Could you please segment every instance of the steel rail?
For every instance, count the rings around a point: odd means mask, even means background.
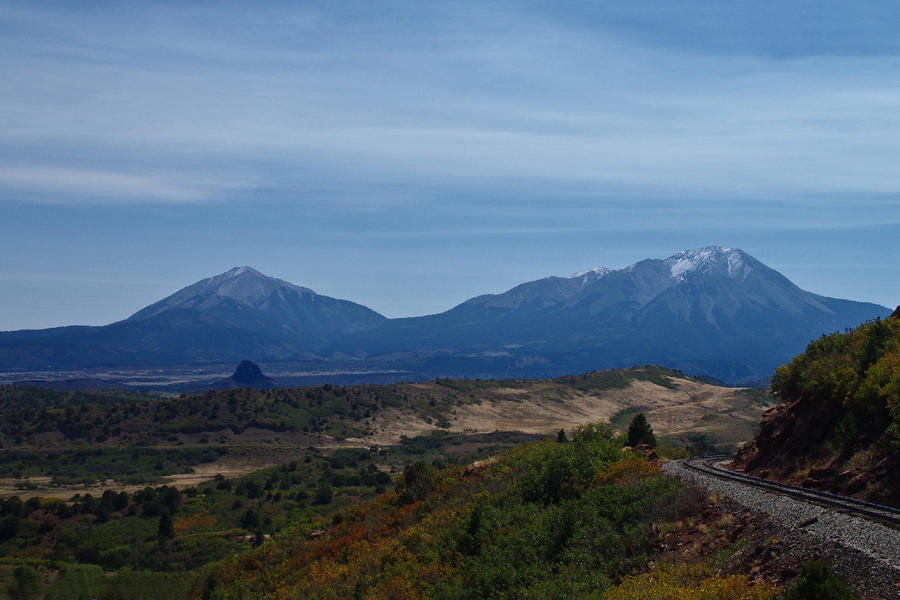
[[[832,499],[836,501],[849,503],[858,506],[881,511],[900,516],[900,509],[828,492],[761,478],[754,476],[722,468],[716,464],[711,464],[714,460],[726,458],[732,458],[729,456],[719,455],[704,457],[705,466],[718,472],[743,479],[764,482],[784,489],[797,490],[813,495]]]
[[[695,457],[679,461],[689,469],[723,479],[734,481],[831,507],[838,508],[849,513],[888,523],[895,527],[900,527],[900,509],[881,505],[834,494],[765,479],[724,469],[716,465],[710,464],[712,461],[732,458],[726,455]],[[694,461],[700,461],[703,466],[697,466]]]

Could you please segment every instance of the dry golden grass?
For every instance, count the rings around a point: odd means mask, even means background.
[[[720,443],[735,446],[751,439],[760,417],[767,406],[754,401],[741,389],[720,387],[687,379],[670,377],[671,388],[649,381],[635,380],[625,388],[582,391],[554,380],[518,382],[514,385],[473,390],[468,393],[469,402],[454,407],[448,418],[450,431],[462,433],[509,431],[554,435],[559,429],[571,430],[580,425],[609,421],[625,410],[643,410],[657,437],[684,436],[694,433],[705,434]],[[348,441],[363,444],[395,444],[402,434],[411,437],[429,433],[435,425],[408,411],[392,409],[380,413],[375,420],[365,424],[375,431],[369,436]],[[434,382],[415,384],[416,389],[437,395],[446,394],[446,390]]]

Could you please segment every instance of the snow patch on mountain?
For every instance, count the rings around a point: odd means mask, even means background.
[[[582,288],[614,272],[614,269],[603,267],[598,267],[584,271],[576,272],[569,277],[569,279],[581,279],[581,286]]]
[[[726,247],[711,246],[702,248],[684,251],[672,256],[664,261],[668,265],[673,278],[680,281],[690,274],[696,273],[707,274],[720,273],[734,279],[741,279],[746,277],[752,269],[746,254],[742,250]]]
[[[221,274],[205,279],[186,287],[172,295],[132,315],[130,319],[145,319],[175,308],[191,308],[203,310],[211,308],[228,299],[249,307],[259,309],[274,293],[282,297],[289,294],[316,296],[315,292],[308,288],[298,286],[276,278],[269,277],[248,266],[242,266],[233,268]]]
[[[203,296],[214,296],[228,298],[249,306],[253,306],[269,298],[273,293],[281,291],[292,291],[301,295],[314,293],[313,291],[276,278],[268,277],[248,266],[234,268],[222,274],[204,280],[182,291],[196,293]]]
[[[598,278],[602,277],[614,271],[614,269],[603,267],[598,267],[591,269],[577,272],[569,276],[570,279],[578,278],[586,276],[595,276]]]

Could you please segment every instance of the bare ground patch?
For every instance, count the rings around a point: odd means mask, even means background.
[[[31,497],[49,497],[67,500],[76,494],[90,494],[98,497],[108,490],[134,492],[142,489],[147,486],[169,485],[182,489],[197,485],[221,475],[227,478],[238,477],[262,468],[287,462],[304,455],[305,451],[298,447],[287,446],[278,448],[247,448],[245,452],[234,456],[227,456],[212,463],[201,463],[190,468],[193,472],[169,475],[152,484],[144,483],[126,485],[112,479],[88,484],[56,485],[51,482],[52,478],[39,476],[22,479],[5,478],[0,480],[0,498],[18,496],[24,500]],[[21,489],[16,485],[25,482],[31,483],[35,489]]]

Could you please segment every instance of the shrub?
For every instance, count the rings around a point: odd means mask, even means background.
[[[659,566],[646,573],[624,577],[620,585],[603,594],[602,600],[681,600],[685,599],[698,600],[768,600],[776,598],[776,589],[766,584],[752,584],[745,576],[737,575],[718,577],[711,567],[701,564],[676,566],[666,565]]]
[[[801,575],[795,583],[783,596],[783,600],[854,600],[858,597],[850,591],[843,579],[833,573],[830,566],[822,561],[812,561],[803,566]]]
[[[420,461],[405,467],[403,475],[397,482],[396,489],[400,502],[404,504],[412,503],[423,498],[433,487],[437,469]]]
[[[8,589],[8,595],[11,600],[29,600],[36,597],[40,586],[40,577],[38,572],[30,565],[23,565],[15,568],[13,572],[13,583]]]

